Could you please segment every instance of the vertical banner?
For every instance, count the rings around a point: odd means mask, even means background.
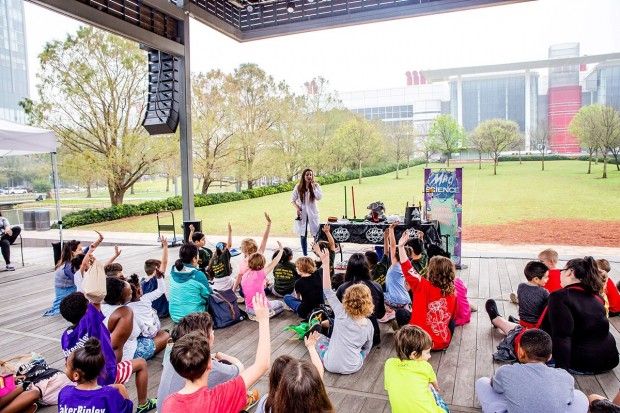
[[[452,260],[459,269],[461,265],[462,201],[462,168],[449,169],[434,169],[426,168],[424,174],[425,202],[426,220],[437,220],[439,224],[441,235],[444,240],[445,248],[451,255]]]

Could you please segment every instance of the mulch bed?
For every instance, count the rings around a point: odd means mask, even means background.
[[[620,248],[620,222],[614,221],[597,221],[562,219],[538,220],[524,221],[501,225],[489,226],[463,226],[463,241],[468,242],[486,242],[508,244],[538,244],[561,245],[596,246]]]

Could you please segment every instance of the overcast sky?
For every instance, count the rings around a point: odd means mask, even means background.
[[[193,72],[210,70],[216,68],[229,72],[242,63],[251,62],[257,64],[278,80],[284,80],[297,92],[303,92],[303,83],[319,75],[329,80],[332,87],[340,92],[405,86],[405,72],[409,70],[432,69],[534,60],[547,58],[548,46],[559,43],[576,42],[581,43],[581,55],[620,52],[620,0],[537,0],[523,3],[355,26],[287,36],[241,44],[196,21],[191,22],[191,67]],[[25,1],[27,42],[30,72],[31,96],[35,97],[36,73],[38,69],[38,56],[47,41],[66,38],[67,33],[75,32],[80,23]]]

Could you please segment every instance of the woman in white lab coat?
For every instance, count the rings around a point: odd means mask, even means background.
[[[294,232],[301,237],[301,244],[303,255],[307,257],[307,233],[309,229],[312,236],[316,235],[319,230],[319,213],[317,201],[322,199],[322,191],[318,183],[314,182],[314,173],[312,169],[306,168],[301,175],[300,181],[294,188],[291,198],[291,203],[296,209],[297,217],[295,221]]]

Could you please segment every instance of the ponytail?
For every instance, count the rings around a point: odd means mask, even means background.
[[[582,259],[580,258],[569,260],[566,265],[566,268],[572,269],[574,275],[580,282],[586,291],[592,294],[599,294],[603,287],[603,281],[599,271],[598,267],[594,258],[590,256],[587,256]]]
[[[177,259],[174,265],[176,270],[178,271],[182,270],[184,266],[183,263],[182,259]]]

